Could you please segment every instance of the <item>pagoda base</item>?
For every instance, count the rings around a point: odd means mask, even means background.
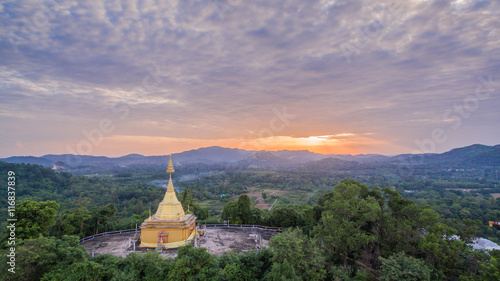
[[[158,220],[153,216],[145,220],[141,225],[141,247],[156,248],[159,244],[163,244],[165,248],[177,248],[186,245],[188,240],[194,239],[196,234],[195,227],[196,216],[189,214],[180,219],[172,220]]]
[[[182,241],[167,243],[149,243],[141,241],[140,247],[155,248],[159,245],[157,244],[162,244],[165,249],[177,248],[183,246],[188,245],[186,244],[191,243],[187,240],[191,240],[195,238],[196,232],[197,231],[193,231],[193,232],[186,240]]]

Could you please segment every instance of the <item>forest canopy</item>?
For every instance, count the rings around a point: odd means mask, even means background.
[[[79,238],[108,230],[130,228],[136,221],[141,222],[158,198],[162,198],[165,189],[134,182],[121,184],[108,179],[75,176],[32,165],[19,165],[0,163],[2,171],[13,169],[17,171],[20,194],[16,213],[18,221],[17,270],[16,275],[2,275],[3,280],[237,280],[497,280],[500,273],[500,251],[474,251],[470,244],[484,228],[480,220],[443,215],[438,212],[440,204],[426,205],[404,197],[400,192],[389,187],[370,187],[355,180],[345,179],[319,193],[313,204],[282,205],[266,211],[256,208],[250,197],[244,194],[226,202],[220,217],[241,224],[259,224],[284,228],[283,232],[270,239],[269,247],[244,253],[229,252],[219,257],[208,254],[205,249],[191,246],[180,247],[177,258],[167,260],[153,252],[146,254],[131,254],[124,258],[107,255],[93,257],[78,243]],[[197,202],[192,190],[185,188],[178,196],[186,210],[194,211],[199,216],[208,213]],[[5,231],[2,240],[1,270],[7,272],[7,234]],[[476,206],[465,198],[468,207],[472,212]],[[488,211],[500,209],[495,201]],[[442,198],[443,206],[451,205],[446,198]]]

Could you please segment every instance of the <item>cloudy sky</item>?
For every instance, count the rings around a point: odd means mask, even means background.
[[[439,152],[476,143],[491,145],[500,143],[500,1],[476,0],[437,1],[414,0],[402,1],[268,0],[254,1],[232,0],[134,0],[124,1],[16,0],[0,1],[0,156],[59,154],[69,153],[114,156],[136,153],[158,155],[215,145],[254,150],[302,149],[324,153],[378,153],[385,154]]]

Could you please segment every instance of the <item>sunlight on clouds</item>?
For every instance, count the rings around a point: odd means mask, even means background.
[[[4,142],[13,147],[2,147],[0,153],[17,154],[14,140],[29,141],[25,132],[36,131],[37,137],[50,139],[56,143],[78,136],[105,118],[117,123],[117,136],[157,136],[153,137],[106,137],[107,143],[95,148],[95,153],[107,155],[110,150],[116,155],[133,152],[152,154],[169,153],[165,148],[186,149],[215,145],[253,149],[307,149],[320,152],[357,153],[391,153],[413,151],[415,138],[424,139],[438,126],[453,124],[453,120],[442,118],[443,113],[474,92],[478,84],[477,77],[498,73],[500,9],[500,1],[462,0],[440,1],[415,0],[409,1],[293,0],[259,1],[194,0],[176,1],[65,1],[47,1],[48,20],[41,25],[27,24],[42,7],[36,1],[21,0],[15,5],[0,5],[2,11],[0,35],[5,48],[0,48],[2,63],[0,67],[0,116],[14,121],[2,126],[9,129]],[[482,142],[496,143],[500,133],[494,132],[488,140],[471,132],[478,130],[488,131],[498,120],[499,99],[490,98],[455,132],[461,134],[460,145]],[[255,137],[274,120],[273,107],[284,108],[296,117],[270,138]],[[156,88],[142,91],[145,77],[151,74],[150,65],[155,65]],[[49,133],[40,120],[47,124],[60,124]],[[350,61],[342,49],[343,44],[350,44]],[[24,40],[12,45],[11,38],[13,34]],[[117,113],[110,108],[117,103],[124,110]],[[439,147],[441,151],[452,148],[451,141]],[[332,135],[331,132],[369,132],[374,134],[349,133]],[[26,127],[10,125],[23,121]],[[253,136],[245,139],[249,130]]]
[[[156,89],[150,92],[141,87],[136,87],[133,91],[128,91],[120,89],[112,89],[79,84],[69,82],[53,80],[41,79],[37,81],[33,81],[27,78],[18,71],[10,71],[3,67],[0,70],[0,88],[9,89],[17,89],[17,92],[21,93],[26,96],[62,95],[79,96],[83,95],[88,96],[100,97],[113,103],[122,102],[132,105],[143,104],[174,104],[177,106],[184,106],[177,100],[166,97],[170,91],[163,89]]]
[[[327,154],[331,153],[342,154],[353,154],[368,153],[375,148],[384,151],[394,151],[394,149],[401,150],[400,146],[394,145],[394,140],[380,140],[368,137],[367,134],[360,135],[348,133],[343,134],[303,137],[278,136],[251,140],[239,139],[207,139],[164,137],[141,136],[125,135],[115,135],[105,136],[102,142],[98,145],[92,147],[91,154],[98,155],[122,156],[124,151],[146,155],[158,155],[181,152],[197,147],[216,146],[221,146],[231,148],[237,148],[256,151],[263,150],[273,151],[284,150],[308,150],[312,152]]]
[[[55,81],[48,81],[45,83],[36,83],[27,79],[23,77],[23,75],[16,71],[9,71],[3,66],[0,71],[0,88],[22,88],[25,93],[35,92],[37,94],[42,94],[49,95],[55,93],[50,89],[58,86]]]
[[[476,1],[472,0],[456,0],[452,2],[452,6],[456,9],[460,11],[465,10],[471,7]]]
[[[140,104],[157,104],[155,105],[164,104],[173,104],[177,106],[182,106],[185,105],[177,100],[165,97],[161,96],[162,93],[166,93],[167,91],[156,92],[154,93],[149,93],[141,89],[134,91],[115,90],[103,89],[99,89],[113,102],[122,102],[128,104],[132,106]]]
[[[277,136],[256,139],[249,141],[240,148],[258,150],[271,150],[273,151],[286,149],[289,150],[307,150],[314,152],[326,154],[330,153],[343,154],[352,154],[369,153],[371,149],[377,148],[381,151],[387,150],[390,151],[396,149],[401,150],[401,147],[394,145],[394,140],[382,140],[369,137],[370,133],[361,134],[347,133],[340,133],[342,134],[303,137]]]

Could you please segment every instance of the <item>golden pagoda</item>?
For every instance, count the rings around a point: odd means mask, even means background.
[[[196,233],[195,226],[196,217],[190,213],[186,215],[180,202],[178,201],[172,181],[171,174],[175,171],[173,165],[171,156],[166,173],[169,173],[169,181],[166,193],[155,214],[146,219],[141,225],[141,247],[147,247],[154,248],[158,247],[171,248],[176,248],[185,245],[189,240],[194,239]]]

